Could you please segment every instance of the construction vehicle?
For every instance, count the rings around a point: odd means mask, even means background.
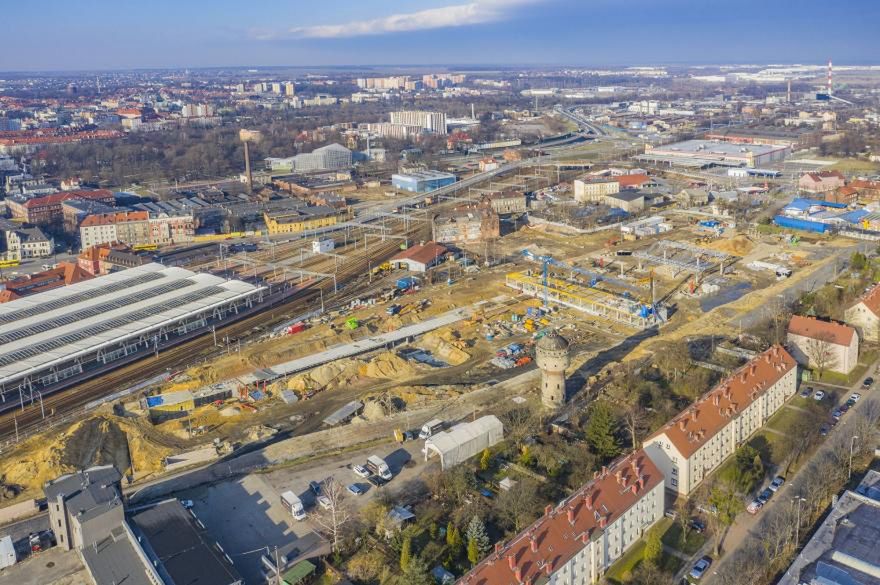
[[[398,304],[393,304],[386,308],[386,314],[390,316],[394,316],[401,312],[402,306]]]
[[[354,317],[350,317],[352,318],[347,319],[345,324],[348,329],[353,330],[359,328],[360,324],[358,319]]]
[[[381,264],[372,268],[371,274],[375,276],[382,273],[387,272],[392,270],[392,266],[389,262],[385,262]]]

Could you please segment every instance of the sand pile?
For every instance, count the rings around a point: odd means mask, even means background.
[[[173,451],[172,447],[160,444],[139,425],[128,420],[110,415],[101,415],[72,424],[59,434],[57,430],[53,430],[51,436],[38,435],[22,443],[13,452],[5,453],[0,464],[0,475],[4,484],[21,486],[28,495],[36,495],[41,491],[44,483],[66,473],[96,465],[112,464],[122,471],[129,469],[133,461],[135,470],[139,474],[161,471],[163,459]]]
[[[359,368],[359,375],[370,378],[379,379],[405,379],[416,375],[420,372],[414,365],[403,359],[393,352],[383,352]]]
[[[421,405],[435,401],[453,399],[467,392],[469,387],[464,386],[445,385],[441,386],[403,386],[397,387],[389,392],[404,402],[408,408]]]
[[[403,409],[405,405],[401,399],[389,392],[384,392],[374,396],[369,396],[365,398],[365,404],[362,416],[365,419],[371,421],[380,420],[387,416]]]
[[[452,365],[459,365],[467,361],[472,356],[465,350],[472,344],[466,340],[462,339],[459,332],[451,329],[438,329],[425,335],[421,344],[426,349],[430,350],[436,357]]]
[[[755,245],[748,237],[742,234],[739,234],[733,237],[717,240],[707,245],[705,247],[715,250],[738,256],[745,256],[751,252]]]

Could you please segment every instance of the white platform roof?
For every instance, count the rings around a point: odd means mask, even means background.
[[[5,384],[102,349],[114,347],[121,342],[134,339],[203,312],[255,294],[262,288],[240,281],[228,281],[220,277],[152,263],[19,299],[0,305],[0,384]]]

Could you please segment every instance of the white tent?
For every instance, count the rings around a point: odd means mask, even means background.
[[[424,452],[426,461],[434,454],[439,455],[442,469],[447,469],[459,464],[503,440],[503,426],[500,420],[494,415],[488,415],[469,423],[458,424],[448,431],[438,433],[426,440]]]

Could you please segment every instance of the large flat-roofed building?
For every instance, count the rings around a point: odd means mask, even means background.
[[[39,390],[46,392],[58,389],[65,379],[86,374],[97,367],[111,367],[113,362],[152,352],[160,345],[209,327],[212,323],[221,322],[260,301],[264,289],[244,282],[153,263],[0,304],[0,410],[16,407]]]
[[[853,490],[847,490],[834,502],[830,512],[778,582],[779,585],[880,585],[880,549],[877,545],[880,540],[880,473],[870,469],[860,484]]]
[[[620,189],[620,184],[616,178],[604,177],[590,177],[582,179],[578,179],[573,182],[574,199],[579,202],[604,202],[605,196],[617,193]]]
[[[664,477],[661,471],[641,449],[617,460],[597,473],[592,480],[555,506],[549,505],[540,519],[507,542],[496,545],[496,549],[471,570],[459,579],[456,585],[502,585],[540,583],[552,585],[586,585],[600,582],[607,569],[625,554],[664,515]]]
[[[500,216],[488,205],[474,205],[455,209],[435,215],[433,219],[433,239],[440,243],[459,243],[480,242],[500,237]]]
[[[781,407],[786,399],[795,393],[797,381],[797,362],[782,346],[776,345],[762,353],[728,377],[644,441],[644,450],[666,477],[668,490],[686,496],[729,457]]]
[[[133,532],[140,537],[141,546],[165,583],[181,584],[202,583],[214,585],[241,585],[243,580],[233,565],[210,539],[208,533],[182,505],[177,499],[169,499],[149,508],[131,513],[129,520]]]
[[[457,182],[455,174],[431,170],[424,170],[401,174],[392,174],[392,184],[395,188],[411,192],[429,192]]]
[[[785,159],[791,154],[791,148],[789,144],[780,145],[755,143],[745,144],[717,141],[695,139],[651,148],[648,146],[645,153],[634,157],[638,160],[659,165],[694,168],[704,168],[718,166],[733,167],[760,168]]]

